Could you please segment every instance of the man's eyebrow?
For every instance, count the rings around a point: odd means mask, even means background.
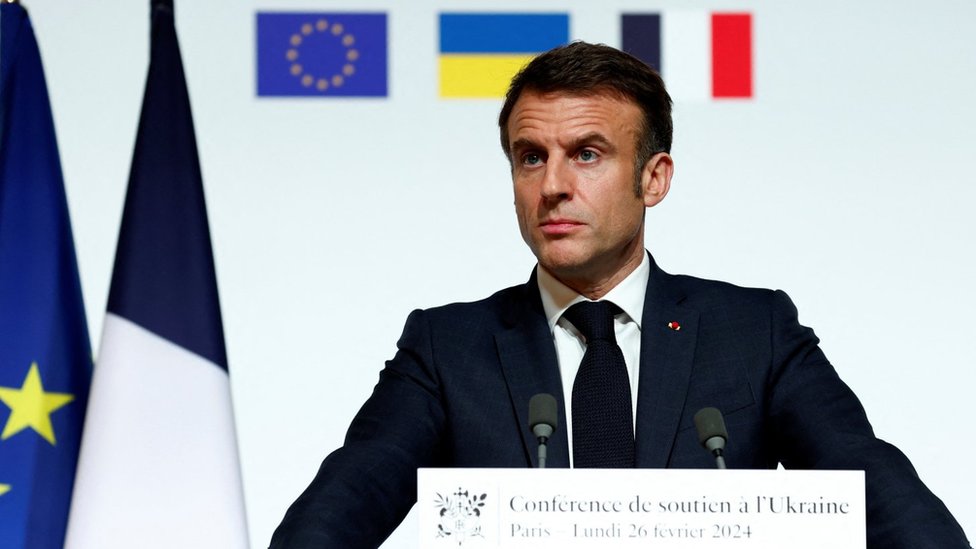
[[[598,145],[607,150],[615,150],[615,147],[609,139],[601,133],[597,132],[590,132],[574,139],[571,143],[571,148],[575,150],[590,145]]]
[[[524,137],[514,140],[510,147],[510,151],[513,152],[520,151],[528,149],[538,148],[539,145],[534,141]]]

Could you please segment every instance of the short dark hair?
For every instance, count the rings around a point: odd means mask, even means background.
[[[632,100],[641,110],[644,116],[638,136],[636,166],[638,172],[653,155],[659,152],[670,152],[673,129],[671,114],[672,102],[659,73],[634,56],[603,44],[594,44],[578,41],[548,51],[536,57],[513,78],[499,116],[501,143],[506,156],[511,161],[507,123],[516,102],[524,91],[543,93],[558,92],[582,96],[609,94]]]

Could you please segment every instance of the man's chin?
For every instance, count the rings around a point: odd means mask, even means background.
[[[556,278],[560,280],[566,280],[575,279],[585,275],[587,271],[587,263],[580,258],[566,257],[550,258],[552,257],[538,257],[539,265]]]

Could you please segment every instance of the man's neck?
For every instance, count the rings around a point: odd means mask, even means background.
[[[641,248],[641,253],[633,256],[619,269],[609,275],[598,278],[561,276],[546,269],[540,263],[540,268],[544,269],[554,278],[571,289],[590,300],[596,301],[603,297],[624,280],[640,265],[646,252]]]
[[[646,291],[650,274],[650,260],[648,256],[644,255],[641,263],[622,281],[611,290],[604,294],[600,299],[608,299],[620,307],[640,326],[645,302]],[[551,331],[559,321],[565,311],[574,304],[587,298],[554,277],[545,269],[540,266],[537,269],[537,281],[544,311]]]

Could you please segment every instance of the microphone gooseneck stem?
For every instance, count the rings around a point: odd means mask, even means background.
[[[726,469],[726,466],[724,458],[724,448],[726,440],[723,436],[714,436],[707,439],[704,443],[705,448],[716,458],[716,467],[719,469]]]
[[[542,469],[546,468],[547,452],[547,437],[539,437],[538,454],[538,468]]]
[[[717,469],[727,469],[725,461],[721,450],[714,451]]]

